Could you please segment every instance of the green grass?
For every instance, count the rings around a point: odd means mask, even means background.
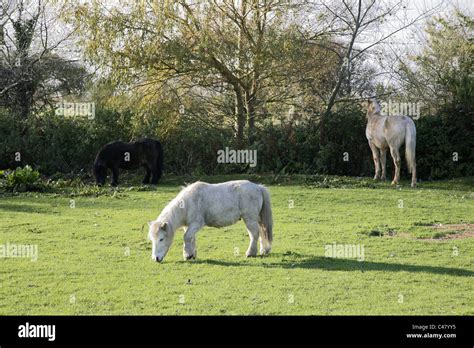
[[[123,186],[117,191],[110,188],[97,189],[87,185],[69,189],[65,186],[47,193],[4,194],[0,196],[0,243],[37,244],[39,253],[36,263],[24,258],[0,258],[0,315],[106,314],[206,314],[229,315],[247,314],[328,315],[370,314],[395,315],[474,315],[473,260],[474,242],[472,238],[444,239],[431,225],[436,223],[449,224],[472,223],[474,215],[473,178],[422,183],[413,191],[405,181],[399,189],[364,178],[286,176],[282,177],[250,176],[251,180],[266,183],[271,192],[275,225],[273,250],[269,257],[246,259],[245,253],[249,240],[243,223],[220,229],[205,228],[198,233],[198,260],[182,261],[182,232],[178,231],[173,245],[163,264],[151,261],[151,244],[147,239],[146,222],[155,218],[170,199],[177,195],[183,182],[192,182],[195,178],[168,177],[156,188]],[[330,258],[325,256],[325,246],[332,243],[364,245],[364,262],[352,258]],[[234,179],[242,176],[218,176],[203,179],[214,182]],[[76,208],[70,208],[72,198]]]

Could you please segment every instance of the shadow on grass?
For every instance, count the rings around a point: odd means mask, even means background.
[[[24,202],[16,204],[17,203],[8,203],[2,202],[0,205],[0,211],[4,211],[21,212],[28,213],[51,214],[56,214],[53,207],[45,204],[29,204]]]
[[[373,271],[396,272],[425,273],[470,277],[474,276],[474,271],[456,268],[442,267],[423,265],[417,265],[377,262],[372,262],[343,259],[337,259],[322,257],[307,256],[303,259],[295,260],[282,260],[274,262],[270,258],[266,258],[267,262],[263,262],[258,264],[246,261],[199,260],[192,262],[203,264],[234,267],[243,267],[254,266],[266,268],[303,269],[316,269],[332,271],[351,271],[366,272]]]

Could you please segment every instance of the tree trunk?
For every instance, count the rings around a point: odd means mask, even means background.
[[[239,148],[243,148],[245,146],[244,131],[246,123],[246,116],[245,112],[246,106],[246,94],[243,90],[242,86],[240,84],[233,87],[236,91],[236,100],[237,128],[237,143]],[[240,72],[245,71],[245,64],[244,66],[245,58],[244,35],[241,28],[239,28],[238,45],[238,64]],[[242,17],[246,13],[247,5],[247,0],[241,0],[239,11]]]
[[[254,93],[249,93],[251,92],[246,91],[245,99],[246,103],[247,118],[248,126],[248,144],[252,146],[255,140],[255,121],[256,97]]]
[[[234,85],[235,99],[235,103],[236,125],[237,126],[236,133],[237,148],[243,148],[245,143],[244,138],[244,132],[246,121],[245,109],[244,98],[240,85]]]

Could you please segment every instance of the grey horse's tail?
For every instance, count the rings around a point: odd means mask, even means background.
[[[267,255],[271,250],[272,243],[273,237],[273,222],[272,211],[271,206],[270,195],[267,189],[262,185],[260,185],[263,198],[263,204],[260,213],[260,220],[259,224],[260,230],[260,236],[262,243],[263,248],[262,253]]]
[[[416,130],[415,126],[413,122],[409,122],[406,126],[405,145],[405,155],[408,167],[409,172],[412,173],[416,170]]]

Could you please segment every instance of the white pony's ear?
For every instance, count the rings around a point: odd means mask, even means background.
[[[156,221],[150,221],[148,222],[149,228],[149,233],[148,237],[151,241],[152,240],[155,238],[158,231],[158,225]]]
[[[167,222],[164,222],[160,224],[160,229],[165,230],[166,230],[167,224]]]

